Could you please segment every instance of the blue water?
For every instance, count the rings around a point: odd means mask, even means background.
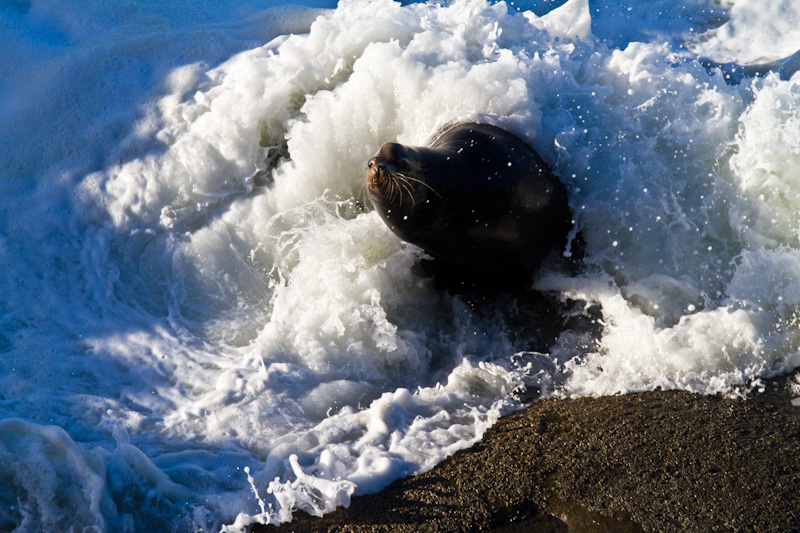
[[[33,0],[0,4],[0,412],[0,530],[237,531],[254,522],[288,522],[294,508],[320,514],[349,503],[351,495],[378,491],[395,479],[430,469],[447,456],[476,442],[497,418],[537,396],[604,395],[665,387],[742,396],[765,378],[800,366],[800,219],[795,203],[800,190],[799,2],[647,2],[512,2],[393,3],[386,0],[306,3],[248,2],[64,2]],[[567,186],[586,249],[584,271],[570,275],[548,263],[534,285],[549,295],[568,327],[543,344],[513,306],[477,307],[463,298],[438,291],[414,269],[423,252],[396,239],[375,214],[357,203],[365,162],[385,140],[423,145],[444,123],[481,119],[517,132],[537,148]]]

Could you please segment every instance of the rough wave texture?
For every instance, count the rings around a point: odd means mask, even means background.
[[[777,61],[790,54],[798,8],[790,1],[778,2],[779,18],[742,1],[729,10],[709,1],[639,3],[570,1],[554,10],[549,2],[520,5],[459,0],[443,5],[350,0],[324,11],[253,1],[227,12],[213,2],[153,6],[143,0],[111,8],[90,1],[72,7],[38,0],[0,6],[2,49],[11,51],[0,80],[0,166],[2,173],[0,227],[0,528],[33,531],[70,525],[73,530],[240,530],[249,524],[285,522],[297,508],[317,515],[349,503],[351,495],[377,491],[395,479],[423,471],[478,440],[499,416],[518,406],[522,389],[548,396],[604,395],[662,388],[740,395],[752,379],[787,372],[800,364],[800,233],[796,198],[800,192],[800,76],[786,70],[733,84],[718,70],[702,66],[700,54],[719,61]],[[478,304],[437,290],[413,268],[424,254],[398,240],[358,201],[365,162],[386,139],[421,145],[444,124],[479,119],[507,128],[531,142],[566,185],[586,247],[584,271],[573,277],[547,267],[535,287],[561,301],[557,323],[581,316],[590,327],[567,329],[533,353],[529,342],[539,325],[519,320],[514,305]],[[753,27],[771,25],[754,57],[735,56]]]

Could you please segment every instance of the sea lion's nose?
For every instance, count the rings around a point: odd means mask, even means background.
[[[368,162],[367,167],[367,171],[368,175],[372,175],[377,174],[386,167],[385,163],[377,158],[379,157],[372,157]]]
[[[368,161],[367,168],[367,183],[368,187],[372,188],[379,187],[382,182],[382,171],[384,167],[383,163],[379,162],[377,157],[373,157]]]

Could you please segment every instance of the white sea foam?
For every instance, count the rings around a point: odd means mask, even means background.
[[[692,42],[692,49],[697,53],[706,55],[717,61],[747,64],[768,62],[791,56],[797,52],[800,41],[800,6],[795,0],[782,0],[766,3],[755,0],[724,0],[720,3],[727,11],[728,20],[723,24],[700,34],[695,42]]]
[[[69,524],[75,530],[240,530],[249,524],[286,522],[295,508],[319,515],[405,475],[427,470],[455,451],[476,442],[494,421],[529,395],[597,395],[665,388],[740,395],[750,381],[800,366],[800,241],[796,168],[800,162],[800,78],[786,61],[776,63],[777,72],[735,84],[699,56],[743,65],[795,54],[797,2],[777,2],[781,21],[755,8],[755,2],[568,2],[554,11],[550,2],[495,4],[465,0],[439,5],[350,0],[324,12],[251,0],[228,12],[214,2],[153,6],[143,0],[109,10],[100,1],[70,6],[42,0],[0,6],[5,67],[0,69],[0,160],[4,174],[0,220],[0,486],[0,529],[35,531]],[[479,303],[437,291],[416,267],[424,252],[401,242],[358,200],[365,162],[386,139],[420,145],[446,123],[484,119],[528,138],[567,185],[585,247],[585,269],[573,276],[548,263],[535,286],[563,303],[561,316],[526,314],[524,299]],[[538,330],[563,328],[554,340]]]

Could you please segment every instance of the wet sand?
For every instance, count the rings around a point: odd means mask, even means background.
[[[296,512],[293,522],[279,527],[255,527],[253,531],[431,532],[492,531],[512,532],[759,531],[800,531],[800,407],[792,406],[785,378],[768,381],[764,393],[752,393],[746,401],[677,391],[660,391],[610,397],[539,401],[525,410],[501,419],[475,447],[458,453],[429,472],[395,482],[378,494],[353,498],[350,507],[319,518]]]

